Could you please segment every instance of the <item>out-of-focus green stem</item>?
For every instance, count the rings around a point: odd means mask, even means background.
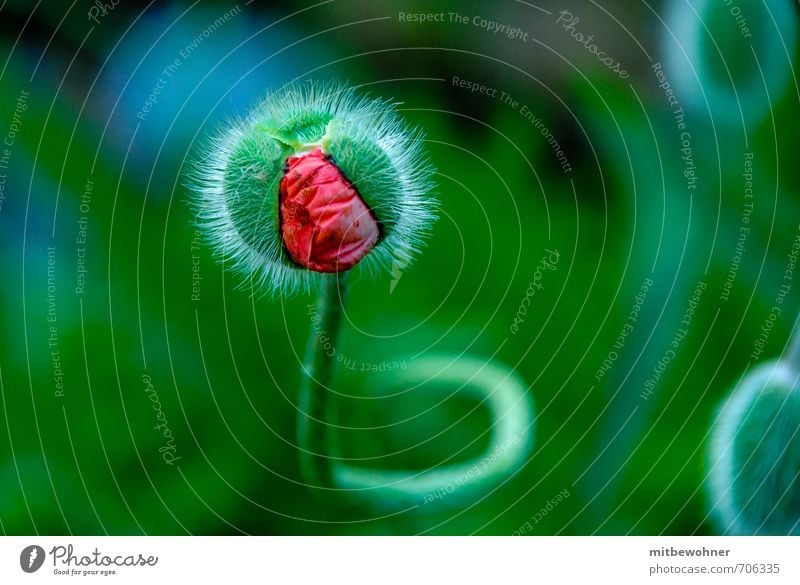
[[[794,369],[800,369],[800,317],[799,317],[795,324],[793,335],[789,343],[786,354],[786,360]]]

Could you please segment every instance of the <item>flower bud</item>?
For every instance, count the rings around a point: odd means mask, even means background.
[[[800,389],[797,372],[785,362],[773,361],[758,366],[743,379],[723,405],[712,429],[709,483],[713,509],[724,532],[741,535],[800,535]]]
[[[270,291],[288,293],[313,285],[319,273],[341,272],[362,264],[390,268],[393,262],[406,265],[419,248],[434,219],[435,202],[429,195],[433,170],[423,151],[423,136],[400,119],[391,102],[357,96],[352,89],[336,84],[322,85],[291,85],[268,96],[247,118],[228,127],[210,141],[193,166],[194,203],[200,226],[219,255],[252,280],[250,285]]]
[[[299,265],[320,272],[335,272],[352,268],[373,248],[379,238],[379,226],[372,213],[352,185],[335,165],[318,147],[309,153],[290,157],[280,184],[280,212],[283,241],[290,258]]]

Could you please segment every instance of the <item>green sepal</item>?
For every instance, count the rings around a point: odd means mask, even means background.
[[[282,177],[285,161],[292,152],[292,148],[255,127],[240,139],[233,148],[224,176],[224,195],[232,224],[246,244],[261,254],[273,250],[282,248],[280,239],[279,200],[279,184]]]

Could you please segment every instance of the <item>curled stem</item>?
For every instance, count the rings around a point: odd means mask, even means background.
[[[331,419],[331,387],[336,360],[325,351],[312,332],[309,344],[300,396],[300,410],[298,424],[298,440],[303,478],[309,486],[336,490],[351,500],[357,500],[375,509],[386,511],[418,509],[427,510],[441,506],[459,506],[479,498],[501,483],[525,462],[533,445],[534,407],[526,386],[514,372],[497,364],[471,357],[431,356],[415,360],[408,369],[394,376],[394,383],[408,387],[435,380],[437,389],[451,395],[453,389],[487,406],[491,422],[491,437],[486,451],[475,459],[421,471],[401,470],[382,470],[350,465],[337,459],[337,442]],[[336,343],[341,323],[345,276],[341,273],[326,277],[316,306],[320,327]]]

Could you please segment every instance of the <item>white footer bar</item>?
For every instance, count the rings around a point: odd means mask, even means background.
[[[800,583],[800,538],[738,537],[326,537],[0,537],[0,583],[44,583],[52,581],[78,583],[185,583],[196,577],[200,582],[305,584],[348,585],[455,583],[459,585],[506,582],[519,583],[605,582],[618,584],[717,583],[767,584]]]

